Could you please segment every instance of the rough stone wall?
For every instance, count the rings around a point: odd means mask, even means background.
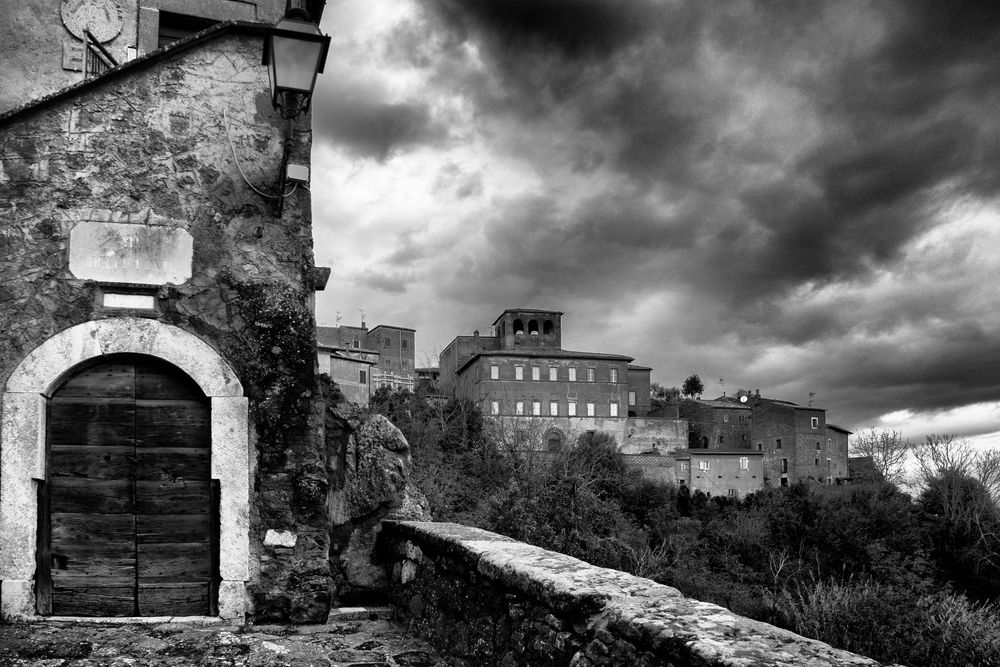
[[[769,625],[736,616],[724,608],[685,598],[675,589],[617,571],[601,568],[485,531],[458,525],[392,521],[383,523],[379,551],[391,572],[392,598],[411,628],[429,639],[461,665],[570,665],[581,667],[604,665],[731,667],[772,666],[876,666],[880,663]]]
[[[328,473],[331,483],[331,490],[327,500],[330,519],[330,567],[333,577],[332,595],[339,605],[369,602],[374,598],[383,597],[388,584],[385,570],[375,558],[376,540],[382,519],[430,520],[430,510],[426,497],[408,480],[412,464],[408,444],[401,432],[382,415],[366,415],[357,405],[339,400],[335,390],[327,385],[326,438]]]
[[[329,606],[328,532],[326,459],[321,442],[323,407],[314,375],[316,349],[310,303],[313,267],[309,195],[303,189],[286,198],[283,217],[275,218],[269,201],[252,192],[240,175],[236,159],[258,189],[275,187],[287,124],[270,108],[266,68],[260,65],[262,42],[259,31],[234,25],[192,47],[131,66],[0,122],[0,312],[5,328],[0,340],[0,382],[4,382],[27,353],[57,332],[85,321],[123,315],[155,318],[191,332],[219,351],[237,372],[250,402],[252,460],[251,550],[257,558],[250,587],[258,619],[323,621]],[[137,311],[103,308],[100,293],[110,286],[76,277],[69,269],[70,232],[76,225],[97,222],[114,222],[185,230],[193,239],[192,277],[182,284],[147,288],[156,298],[156,310]],[[311,137],[308,119],[301,119],[294,128],[293,154],[307,163]],[[288,538],[265,540],[265,535],[292,535]]]

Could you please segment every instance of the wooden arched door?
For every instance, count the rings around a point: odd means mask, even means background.
[[[39,492],[40,510],[37,580],[37,608],[41,614],[88,616],[208,615],[216,613],[218,570],[218,502],[210,474],[210,402],[188,375],[160,359],[139,355],[109,355],[78,369],[54,392],[49,402],[47,438],[47,480]]]

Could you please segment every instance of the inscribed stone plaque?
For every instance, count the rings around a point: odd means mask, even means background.
[[[192,236],[185,230],[171,227],[99,222],[80,222],[70,232],[70,271],[78,278],[114,283],[133,283],[157,285],[183,283],[191,277],[193,250]]]

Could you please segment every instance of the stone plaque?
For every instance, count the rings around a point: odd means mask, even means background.
[[[113,283],[125,283],[159,285],[183,283],[191,277],[193,252],[192,237],[186,230],[172,227],[100,222],[80,222],[70,232],[70,271],[78,278]]]
[[[63,40],[63,69],[71,71],[83,72],[83,62],[84,50],[83,43],[72,39],[70,36]]]

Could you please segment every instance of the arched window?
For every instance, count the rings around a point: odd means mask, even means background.
[[[539,330],[538,321],[533,319],[528,322],[528,331],[529,335],[539,335]]]
[[[543,335],[549,335],[553,334],[554,330],[554,325],[552,320],[545,320],[543,324]]]
[[[562,450],[565,443],[565,436],[562,431],[556,428],[550,428],[545,434],[546,450],[552,452],[557,452]]]
[[[522,319],[515,319],[513,325],[515,335],[524,335],[524,325]]]

